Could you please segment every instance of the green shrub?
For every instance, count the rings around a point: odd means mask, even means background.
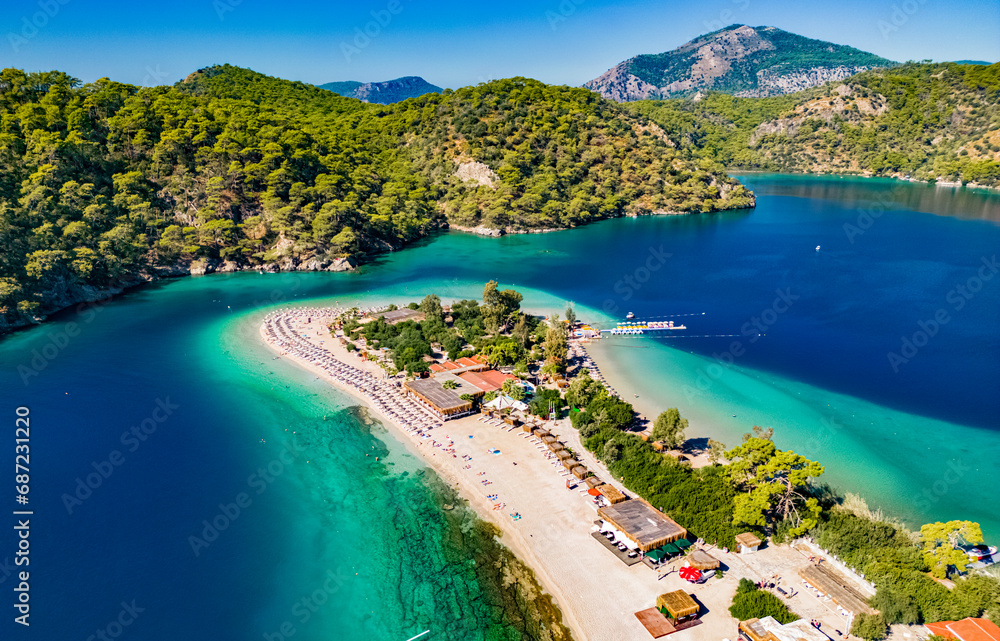
[[[786,604],[772,593],[758,589],[754,583],[746,579],[741,579],[735,596],[729,609],[730,615],[741,621],[770,616],[779,622],[783,624],[798,620],[800,617],[790,611]]]
[[[871,615],[866,613],[859,613],[855,619],[851,627],[850,633],[867,641],[878,641],[886,637],[888,630],[888,626],[884,617],[880,614]]]

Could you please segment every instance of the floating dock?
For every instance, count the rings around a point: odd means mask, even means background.
[[[672,321],[627,321],[618,323],[615,328],[609,329],[602,329],[601,333],[607,333],[611,335],[640,335],[648,333],[663,332],[667,332],[679,330],[687,330],[686,326],[682,324],[676,324]]]

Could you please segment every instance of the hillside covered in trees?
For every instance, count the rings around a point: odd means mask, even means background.
[[[740,98],[715,92],[699,100],[644,101],[626,105],[632,112],[659,124],[674,143],[693,152],[691,158],[710,158],[731,167],[800,172],[858,173],[994,185],[1000,184],[1000,64],[974,65],[910,63],[899,67],[867,71],[842,81],[788,95],[765,98]]]
[[[710,159],[678,151],[661,131],[591,92],[518,78],[420,97],[392,105],[370,105],[306,84],[275,79],[241,68],[222,66],[200,70],[174,86],[141,88],[104,79],[86,85],[61,72],[29,73],[6,68],[0,79],[0,330],[28,323],[53,310],[165,274],[242,269],[344,269],[369,255],[394,249],[449,224],[511,230],[564,228],[622,214],[667,211],[703,212],[753,206],[753,196]]]

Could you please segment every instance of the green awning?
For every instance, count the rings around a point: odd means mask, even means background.
[[[661,547],[666,555],[671,556],[678,554],[681,550],[676,544],[672,543],[667,543]]]
[[[693,545],[686,539],[682,538],[674,542],[677,547],[682,550],[687,548]]]
[[[646,555],[654,561],[659,562],[665,555],[664,551],[660,549],[654,549],[649,551]]]

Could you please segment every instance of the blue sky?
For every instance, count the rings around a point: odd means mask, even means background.
[[[551,83],[579,85],[630,56],[667,51],[700,34],[734,23],[774,26],[806,36],[854,46],[895,60],[1000,60],[1000,3],[995,0],[846,0],[815,2],[800,0],[715,0],[684,2],[629,2],[606,0],[560,0],[477,2],[414,0],[356,0],[352,2],[293,0],[279,3],[256,0],[168,0],[160,4],[135,0],[5,0],[0,22],[0,66],[37,70],[60,69],[88,82],[104,76],[136,84],[171,84],[197,68],[225,62],[284,78],[320,83],[337,80],[384,80],[414,74],[447,88],[521,74]]]

